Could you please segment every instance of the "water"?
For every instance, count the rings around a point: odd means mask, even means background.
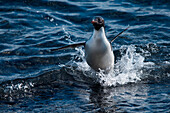
[[[170,2],[166,0],[141,1],[133,0],[126,0],[105,1],[101,0],[97,2],[90,0],[86,1],[62,0],[25,0],[21,1],[17,0],[1,0],[0,3],[0,87],[0,108],[1,112],[142,112],[170,112],[170,42],[170,8]],[[59,51],[49,51],[51,49],[78,42],[86,41],[92,34],[93,27],[91,24],[92,17],[97,15],[101,16],[105,19],[106,29],[106,34],[109,40],[110,40],[129,25],[129,30],[123,33],[120,38],[116,39],[112,44],[116,60],[115,67],[110,73],[106,74],[102,72],[95,73],[87,64],[84,58],[84,47]]]

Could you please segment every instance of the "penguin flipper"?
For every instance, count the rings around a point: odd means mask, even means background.
[[[110,42],[111,43],[120,35],[127,30],[130,26],[129,26],[121,32],[113,38]]]
[[[70,48],[74,48],[82,46],[85,46],[85,42],[80,42],[82,43],[78,43],[65,46],[54,49],[51,49],[51,51],[56,51]]]

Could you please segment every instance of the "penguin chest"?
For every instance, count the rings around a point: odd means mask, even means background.
[[[85,48],[85,57],[87,62],[89,66],[95,70],[99,70],[100,69],[105,70],[109,68],[113,67],[114,63],[114,56],[113,52],[111,48],[111,46],[109,42],[106,42],[102,40],[97,40],[93,41],[94,40],[87,42]]]

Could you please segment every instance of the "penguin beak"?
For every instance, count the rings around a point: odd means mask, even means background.
[[[96,21],[92,20],[91,23],[93,24],[98,23]]]

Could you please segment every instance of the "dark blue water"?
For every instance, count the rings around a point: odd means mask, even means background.
[[[37,0],[0,0],[0,88],[0,111],[3,112],[103,112],[139,112],[144,113],[161,112],[166,113],[170,112],[170,24],[170,2],[167,0],[155,0],[151,1],[147,0],[114,0],[116,1],[102,0],[96,2],[92,0]],[[93,28],[91,24],[91,20],[94,16],[102,16],[105,20],[106,28],[105,28],[107,37],[110,40],[129,25],[129,30],[123,33],[120,38],[115,40],[112,45],[116,59],[114,71],[107,74],[101,73],[96,73],[90,69],[84,58],[84,47],[59,51],[49,51],[52,49],[74,43],[88,40],[92,34]]]

